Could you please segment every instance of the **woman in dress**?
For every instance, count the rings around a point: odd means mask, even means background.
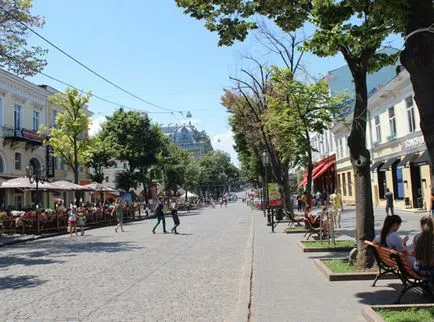
[[[120,207],[120,202],[119,198],[117,198],[113,207],[111,215],[113,216],[115,213],[118,223],[115,229],[116,234],[117,233],[119,228],[120,228],[122,232],[124,232],[123,227],[123,214],[121,206]]]

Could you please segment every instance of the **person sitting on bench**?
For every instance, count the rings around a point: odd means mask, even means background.
[[[329,232],[328,218],[327,213],[327,208],[325,205],[322,209],[322,223],[321,222],[321,215],[317,213],[318,214],[314,214],[311,212],[312,208],[309,204],[309,206],[306,206],[305,215],[305,217],[310,223],[314,228],[319,228],[321,224],[322,224],[322,228],[325,234]]]
[[[408,235],[403,240],[397,232],[403,220],[397,215],[390,215],[385,218],[381,233],[374,238],[373,242],[380,245],[380,246],[389,248],[394,250],[401,251],[407,251],[407,246],[406,244],[408,240]]]
[[[416,272],[423,276],[426,276],[431,278],[432,285],[434,281],[434,258],[433,249],[434,245],[433,240],[433,236],[434,230],[432,216],[423,216],[420,221],[422,231],[415,235],[413,242],[413,254],[415,259],[413,266]]]

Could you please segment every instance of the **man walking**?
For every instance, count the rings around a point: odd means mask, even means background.
[[[386,192],[384,196],[384,197],[386,200],[386,214],[389,215],[389,208],[391,212],[391,215],[394,215],[393,195],[392,191],[391,193],[389,189],[390,188],[386,188]]]
[[[330,195],[330,203],[332,207],[332,211],[334,224],[334,228],[338,228],[337,227],[341,228],[341,216],[343,209],[342,197],[339,189],[336,189],[334,193]]]
[[[163,232],[166,233],[167,233],[166,229],[165,216],[163,209],[164,206],[162,198],[160,197],[155,210],[155,213],[157,217],[157,221],[158,220],[152,231],[153,233],[154,234],[155,234],[155,230],[160,223],[161,222],[162,222],[163,228]]]

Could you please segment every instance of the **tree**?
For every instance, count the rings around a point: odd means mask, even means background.
[[[0,66],[9,70],[18,75],[25,76],[33,76],[42,70],[47,64],[46,60],[40,58],[48,51],[38,47],[26,48],[27,44],[27,39],[26,35],[28,31],[26,25],[30,27],[37,27],[42,28],[45,22],[43,17],[31,14],[30,11],[32,4],[32,0],[3,0],[0,9]]]
[[[333,121],[337,121],[340,117],[343,105],[339,104],[342,100],[340,96],[330,97],[328,85],[325,81],[321,81],[311,84],[307,84],[296,80],[289,69],[280,69],[275,66],[272,69],[271,85],[274,89],[273,95],[269,99],[269,108],[267,111],[267,127],[270,132],[276,139],[276,145],[279,150],[287,159],[292,161],[293,166],[301,163],[306,166],[307,172],[307,179],[306,192],[310,196],[311,192],[313,165],[312,154],[315,150],[310,143],[310,133],[318,133],[322,134],[327,128],[331,126]]]
[[[203,131],[198,131],[195,136],[195,140],[201,144],[201,150],[202,154],[205,154],[214,150],[213,149],[211,142],[211,141],[206,131],[202,130]]]
[[[74,173],[74,183],[79,184],[79,167],[85,164],[85,156],[89,148],[88,130],[90,122],[86,110],[86,106],[92,93],[81,95],[78,90],[67,88],[64,93],[57,93],[49,98],[49,102],[54,105],[61,108],[62,112],[58,114],[56,118],[57,128],[53,127],[49,129],[49,135],[45,143],[53,147],[54,155],[60,158]],[[46,132],[47,128],[41,127],[42,132]]]
[[[353,76],[355,88],[355,100],[351,133],[348,140],[352,163],[355,173],[356,201],[356,233],[358,249],[358,263],[361,267],[371,264],[371,258],[366,251],[363,240],[372,240],[374,236],[374,217],[371,193],[370,174],[370,152],[366,149],[367,95],[366,75],[394,61],[396,56],[377,53],[383,41],[393,30],[393,18],[385,13],[390,12],[388,6],[392,5],[390,0],[316,1],[318,0],[280,1],[207,0],[178,0],[176,4],[185,8],[185,12],[195,18],[206,20],[206,26],[209,30],[218,32],[220,37],[219,45],[230,45],[237,40],[244,40],[251,29],[255,29],[256,25],[249,17],[259,14],[274,20],[277,25],[284,31],[292,31],[298,29],[306,22],[312,23],[316,28],[313,37],[305,43],[305,48],[320,56],[331,56],[341,53],[345,59]],[[418,0],[407,0],[414,3]]]
[[[230,162],[230,158],[229,154],[219,150],[208,153],[200,159],[198,160],[200,169],[199,174],[199,184],[201,188],[202,192],[205,196],[213,190],[217,198],[224,192],[227,191],[231,182],[230,181],[229,176],[234,176],[234,171],[233,166]]]
[[[434,162],[434,125],[432,121],[434,118],[434,85],[432,81],[432,76],[434,73],[434,34],[432,28],[434,21],[434,9],[432,0],[401,0],[390,4],[388,13],[395,23],[397,32],[403,32],[407,37],[404,49],[401,54],[401,62],[409,72],[415,95],[415,99],[420,115],[420,124],[432,165]],[[431,166],[431,193],[434,194],[434,177],[433,166]],[[431,30],[427,30],[426,27],[431,27]]]
[[[89,146],[88,150],[84,154],[84,159],[86,167],[93,169],[88,175],[91,180],[98,183],[102,183],[104,180],[104,168],[110,167],[114,165],[115,161],[113,159],[113,151],[107,141],[102,139],[99,135],[97,135],[89,139]]]
[[[194,192],[199,192],[199,184],[200,168],[198,163],[197,160],[191,159],[187,166],[185,170],[184,190]]]
[[[114,157],[119,160],[124,160],[128,162],[128,171],[123,171],[117,182],[123,182],[122,186],[129,189],[135,187],[140,183],[145,187],[148,180],[148,173],[151,166],[157,163],[157,156],[162,145],[162,134],[157,125],[152,125],[147,114],[131,111],[124,111],[121,107],[111,116],[107,116],[107,121],[103,124],[101,132],[101,138],[107,141],[114,152]]]

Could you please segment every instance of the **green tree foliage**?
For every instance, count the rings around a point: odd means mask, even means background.
[[[199,193],[199,184],[200,168],[197,160],[193,159],[190,159],[190,161],[187,165],[185,170],[184,179],[184,190]]]
[[[89,139],[89,146],[88,150],[84,154],[84,159],[86,167],[91,168],[91,171],[88,175],[89,179],[95,182],[102,183],[104,180],[104,168],[110,167],[114,165],[113,155],[114,153],[110,145],[107,141],[102,139],[99,135],[95,135]]]
[[[167,143],[163,148],[160,157],[159,156],[160,161],[158,165],[162,173],[163,179],[163,183],[166,194],[171,194],[176,195],[178,188],[183,187],[186,182],[186,172],[191,161],[191,157],[187,151],[183,149],[172,143]]]
[[[365,266],[368,258],[362,241],[366,239],[372,240],[374,236],[374,220],[370,176],[370,153],[366,148],[367,94],[366,76],[368,71],[372,72],[393,61],[397,57],[377,53],[383,41],[394,29],[394,17],[386,13],[394,12],[389,7],[397,8],[403,4],[402,0],[398,1],[398,5],[392,4],[390,0],[367,1],[363,0],[342,1],[332,0],[267,1],[257,0],[246,1],[240,0],[207,0],[178,0],[177,4],[185,9],[186,13],[197,19],[206,20],[206,26],[209,30],[218,32],[220,37],[219,45],[230,45],[236,40],[245,40],[249,30],[256,28],[256,24],[252,22],[251,17],[258,14],[263,15],[272,20],[284,31],[292,31],[297,29],[307,22],[312,23],[316,28],[312,38],[305,43],[305,48],[320,56],[330,56],[341,52],[348,65],[353,77],[355,86],[355,103],[352,130],[348,139],[352,163],[355,171],[357,234],[359,253],[359,264]]]
[[[158,126],[152,125],[147,115],[145,114],[133,111],[124,111],[121,107],[111,116],[107,116],[107,121],[103,124],[101,132],[101,138],[106,141],[114,152],[114,157],[119,160],[123,160],[128,161],[129,169],[122,174],[123,178],[130,176],[129,180],[123,179],[122,182],[131,182],[130,188],[137,187],[137,183],[141,183],[145,186],[150,167],[157,163],[157,156],[162,145],[162,134]],[[124,188],[129,186],[125,184]]]
[[[25,26],[42,28],[44,24],[44,18],[36,15],[32,15],[30,11],[32,4],[32,0],[1,0],[0,15],[0,67],[3,67],[18,75],[25,76],[33,76],[42,70],[47,64],[46,60],[40,58],[48,51],[38,47],[34,47],[28,48],[27,43],[27,34],[28,30]]]
[[[202,130],[197,132],[195,138],[196,142],[200,142],[198,143],[201,144],[201,150],[202,154],[205,154],[214,150],[213,149],[211,142],[211,141],[206,131]]]
[[[213,193],[218,197],[227,190],[235,178],[239,178],[239,173],[237,168],[230,163],[230,155],[220,150],[216,150],[208,153],[199,160],[199,184],[203,193],[206,195],[206,191]]]
[[[339,103],[344,99],[338,96],[330,98],[328,84],[324,81],[320,81],[312,84],[308,84],[295,80],[292,72],[288,69],[280,69],[275,66],[272,68],[271,85],[274,88],[273,95],[269,97],[269,108],[267,111],[267,124],[268,131],[275,137],[277,149],[288,159],[292,161],[292,165],[302,164],[308,171],[306,191],[310,194],[313,167],[312,154],[315,150],[310,143],[310,133],[318,133],[322,134],[335,121],[339,119],[343,108]]]
[[[92,93],[81,95],[78,90],[67,88],[64,93],[57,93],[49,98],[49,102],[62,110],[56,117],[57,128],[53,127],[49,129],[49,135],[45,143],[52,146],[54,151],[54,155],[60,158],[74,173],[74,182],[78,185],[79,166],[85,165],[85,156],[89,148],[89,139],[87,134],[90,121],[86,111],[86,106]],[[41,131],[46,132],[47,128],[41,127]]]

